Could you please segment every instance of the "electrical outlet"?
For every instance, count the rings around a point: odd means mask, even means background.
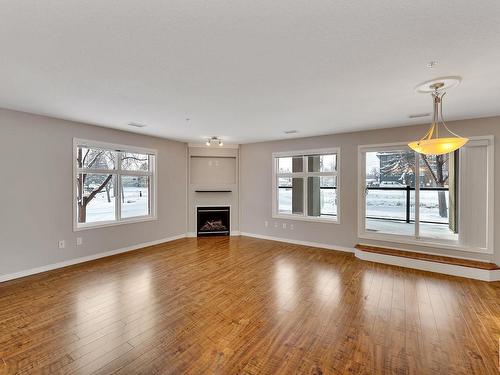
[[[290,224],[290,230],[294,230],[294,224]]]
[[[274,222],[274,227],[277,228],[278,227],[278,223],[276,222]]]
[[[61,249],[65,248],[65,240],[61,240],[58,242],[58,246],[60,250]]]
[[[282,225],[283,229],[286,229],[286,223],[283,223]]]
[[[77,237],[76,240],[76,244],[77,246],[81,246],[83,242],[82,237]]]
[[[269,225],[268,221],[264,221],[265,228],[266,227],[268,227],[268,223]]]

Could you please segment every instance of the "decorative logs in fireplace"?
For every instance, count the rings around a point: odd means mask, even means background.
[[[197,236],[230,235],[230,206],[203,206],[201,207],[197,207]]]

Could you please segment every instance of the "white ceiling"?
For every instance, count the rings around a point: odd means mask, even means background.
[[[186,141],[197,141],[212,135],[221,136],[226,142],[239,143],[421,123],[428,119],[409,120],[408,114],[431,111],[431,98],[413,91],[414,86],[422,81],[444,75],[462,75],[463,84],[449,92],[444,106],[445,118],[456,119],[500,115],[500,1],[496,0],[379,0],[375,1],[303,0],[142,0],[38,0],[0,1],[0,107],[47,115]],[[137,129],[126,125],[130,122],[147,123],[147,128]],[[440,62],[432,70],[425,66],[431,59]],[[295,135],[284,135],[283,130],[299,130]]]

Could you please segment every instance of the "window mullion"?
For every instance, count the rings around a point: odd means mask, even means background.
[[[303,175],[304,173],[303,180],[303,216],[307,217],[308,215],[308,198],[307,185],[308,167],[307,160],[307,156],[304,155],[303,158]]]
[[[153,173],[145,171],[136,171],[120,170],[116,170],[116,171],[112,173],[116,173],[120,175],[133,176],[142,176],[146,177],[154,175],[153,174]]]
[[[117,190],[115,193],[115,206],[116,214],[115,216],[117,221],[121,221],[121,209],[122,195],[121,182],[122,184],[121,177],[121,163],[122,153],[118,151],[117,156],[117,173],[115,185],[115,189]]]
[[[415,238],[418,239],[420,238],[420,154],[415,151],[415,172],[414,170],[415,178],[415,232]]]
[[[102,169],[82,168],[76,168],[76,173],[79,174],[81,173],[86,174],[116,174],[118,170],[114,169]]]
[[[307,172],[306,175],[308,177],[329,177],[336,176],[339,174],[336,172],[330,171],[332,172]]]

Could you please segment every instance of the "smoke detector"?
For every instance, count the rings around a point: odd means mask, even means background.
[[[427,67],[432,69],[433,68],[438,64],[438,61],[434,60],[432,61],[431,61],[427,63]]]

